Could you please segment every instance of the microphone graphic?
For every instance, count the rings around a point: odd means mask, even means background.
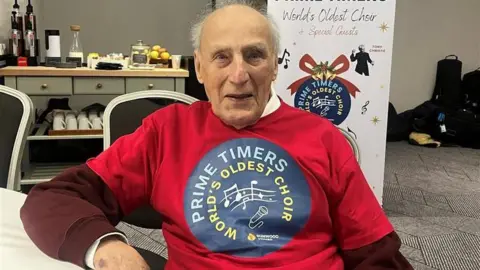
[[[268,208],[264,206],[260,206],[255,215],[250,218],[249,224],[249,228],[252,229],[259,228],[265,223],[262,221],[258,222],[262,217],[268,214]]]

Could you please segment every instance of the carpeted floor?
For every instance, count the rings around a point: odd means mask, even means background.
[[[480,270],[480,150],[460,148],[444,148],[434,149],[411,146],[404,142],[388,143],[385,173],[384,202],[383,206],[389,217],[399,234],[403,242],[402,251],[416,269],[461,270]],[[118,225],[119,229],[125,232],[133,245],[150,250],[167,258],[167,252],[164,239],[161,231],[144,229],[123,224]]]

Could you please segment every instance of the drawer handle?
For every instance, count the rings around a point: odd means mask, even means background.
[[[104,86],[100,83],[98,83],[96,86],[97,89],[100,89]]]
[[[148,87],[148,89],[153,89],[154,87],[154,85],[153,84],[149,84]]]
[[[48,88],[48,84],[42,84],[41,87],[41,89],[47,89]]]

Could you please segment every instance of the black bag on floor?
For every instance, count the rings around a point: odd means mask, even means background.
[[[418,132],[430,134],[435,140],[441,141],[443,145],[453,144],[472,148],[480,148],[480,115],[477,115],[469,111],[461,109],[457,110],[442,107],[427,101],[417,107],[408,113],[411,117],[412,129]]]
[[[441,142],[443,146],[452,145],[460,145],[460,146],[480,149],[480,115],[475,114],[470,111],[461,109],[457,110],[439,106],[430,101],[427,101],[412,110],[402,113],[402,115],[410,120],[409,122],[413,131],[429,134],[432,138]]]
[[[444,142],[457,144],[464,147],[480,149],[480,115],[473,114],[471,111],[461,110],[445,112],[443,122],[441,113],[439,116],[440,119],[437,118],[438,126],[437,133],[433,135]]]
[[[480,114],[480,67],[476,70],[468,73],[464,75],[462,83],[462,90],[465,102],[464,106],[466,110],[471,110],[473,113]]]
[[[457,56],[453,55],[448,55],[445,59],[438,61],[436,78],[434,90],[431,101],[438,105],[443,106],[449,108],[459,108],[463,102],[461,87],[462,77],[462,63]],[[454,59],[449,58],[453,57]]]
[[[408,120],[397,114],[396,110],[392,103],[389,102],[388,112],[387,131],[387,142],[407,140],[410,132],[410,128],[408,122]]]

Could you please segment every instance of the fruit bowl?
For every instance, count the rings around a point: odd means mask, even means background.
[[[166,60],[164,59],[153,59],[151,58],[150,60],[150,64],[155,64],[157,68],[166,68],[170,67],[170,62],[167,58]]]
[[[170,54],[167,49],[162,47],[159,45],[154,45],[152,48],[151,52],[149,53],[150,57],[150,59],[149,63],[151,64],[155,64],[157,68],[168,68],[171,66],[170,55]]]

